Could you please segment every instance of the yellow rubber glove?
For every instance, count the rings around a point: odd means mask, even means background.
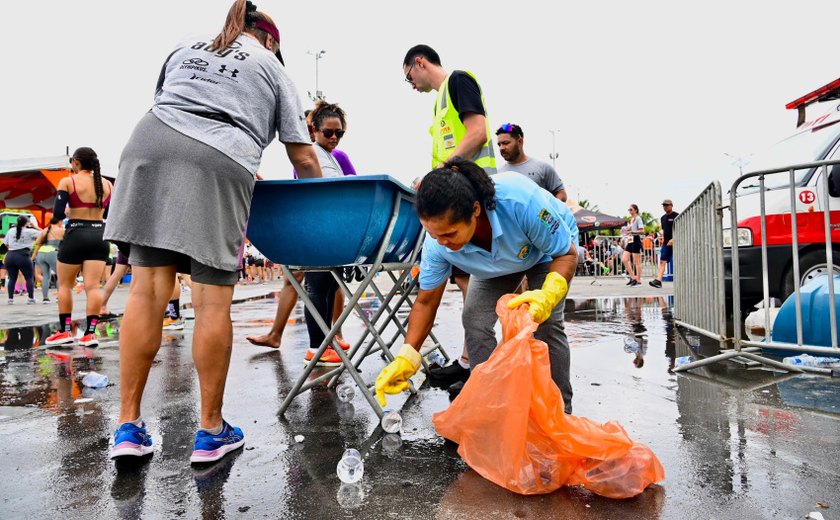
[[[375,382],[376,395],[380,406],[384,407],[386,403],[385,393],[393,394],[397,394],[409,388],[408,379],[417,372],[421,363],[421,354],[409,344],[404,344],[395,359],[380,372]]]
[[[543,284],[542,289],[527,291],[510,300],[508,304],[508,309],[514,309],[524,304],[528,304],[530,313],[534,321],[538,323],[542,323],[548,319],[555,306],[563,299],[568,291],[568,284],[565,278],[561,275],[553,271],[548,273]]]

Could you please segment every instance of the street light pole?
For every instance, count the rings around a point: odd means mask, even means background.
[[[321,99],[323,99],[323,93],[319,89],[319,60],[323,58],[325,54],[325,50],[318,51],[307,51],[307,54],[314,56],[315,60],[315,96],[313,97],[310,92],[310,97],[314,101]]]
[[[556,171],[556,160],[558,157],[556,150],[556,133],[560,130],[548,130],[552,135],[552,152],[550,155],[552,162],[552,166]]]

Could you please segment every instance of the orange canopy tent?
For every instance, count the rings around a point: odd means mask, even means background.
[[[38,158],[7,160],[0,161],[0,212],[4,209],[22,209],[30,211],[37,217],[41,226],[46,224],[53,207],[59,181],[72,173],[68,170],[69,162],[69,155]]]

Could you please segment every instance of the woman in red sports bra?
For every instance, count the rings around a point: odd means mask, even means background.
[[[110,252],[110,245],[103,240],[104,222],[113,186],[108,180],[102,178],[99,161],[95,151],[90,148],[83,147],[76,150],[70,160],[72,175],[60,181],[53,214],[58,218],[68,218],[65,235],[59,247],[57,268],[58,282],[59,330],[47,338],[46,345],[56,345],[73,344],[75,340],[71,330],[72,290],[80,270],[83,276],[86,295],[86,312],[87,320],[85,332],[78,342],[85,347],[98,345],[95,329],[102,300],[99,281]]]

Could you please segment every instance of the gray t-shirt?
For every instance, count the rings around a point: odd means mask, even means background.
[[[197,38],[180,44],[167,60],[159,78],[152,112],[165,124],[186,135],[219,150],[254,174],[258,169],[263,151],[278,133],[280,142],[311,144],[298,92],[279,60],[252,37],[242,34],[225,51],[217,52],[208,49],[213,38]]]
[[[344,177],[342,168],[332,154],[315,142],[314,147],[322,172],[322,176],[326,178]]]
[[[34,229],[35,228],[24,227],[21,231],[20,239],[16,239],[17,231],[16,225],[9,229],[4,241],[9,251],[15,251],[31,249],[40,234],[40,230]]]
[[[564,184],[553,167],[549,164],[534,158],[530,158],[522,163],[516,164],[505,163],[498,170],[499,172],[512,171],[519,173],[527,177],[544,189],[555,195],[560,191],[564,189]]]

